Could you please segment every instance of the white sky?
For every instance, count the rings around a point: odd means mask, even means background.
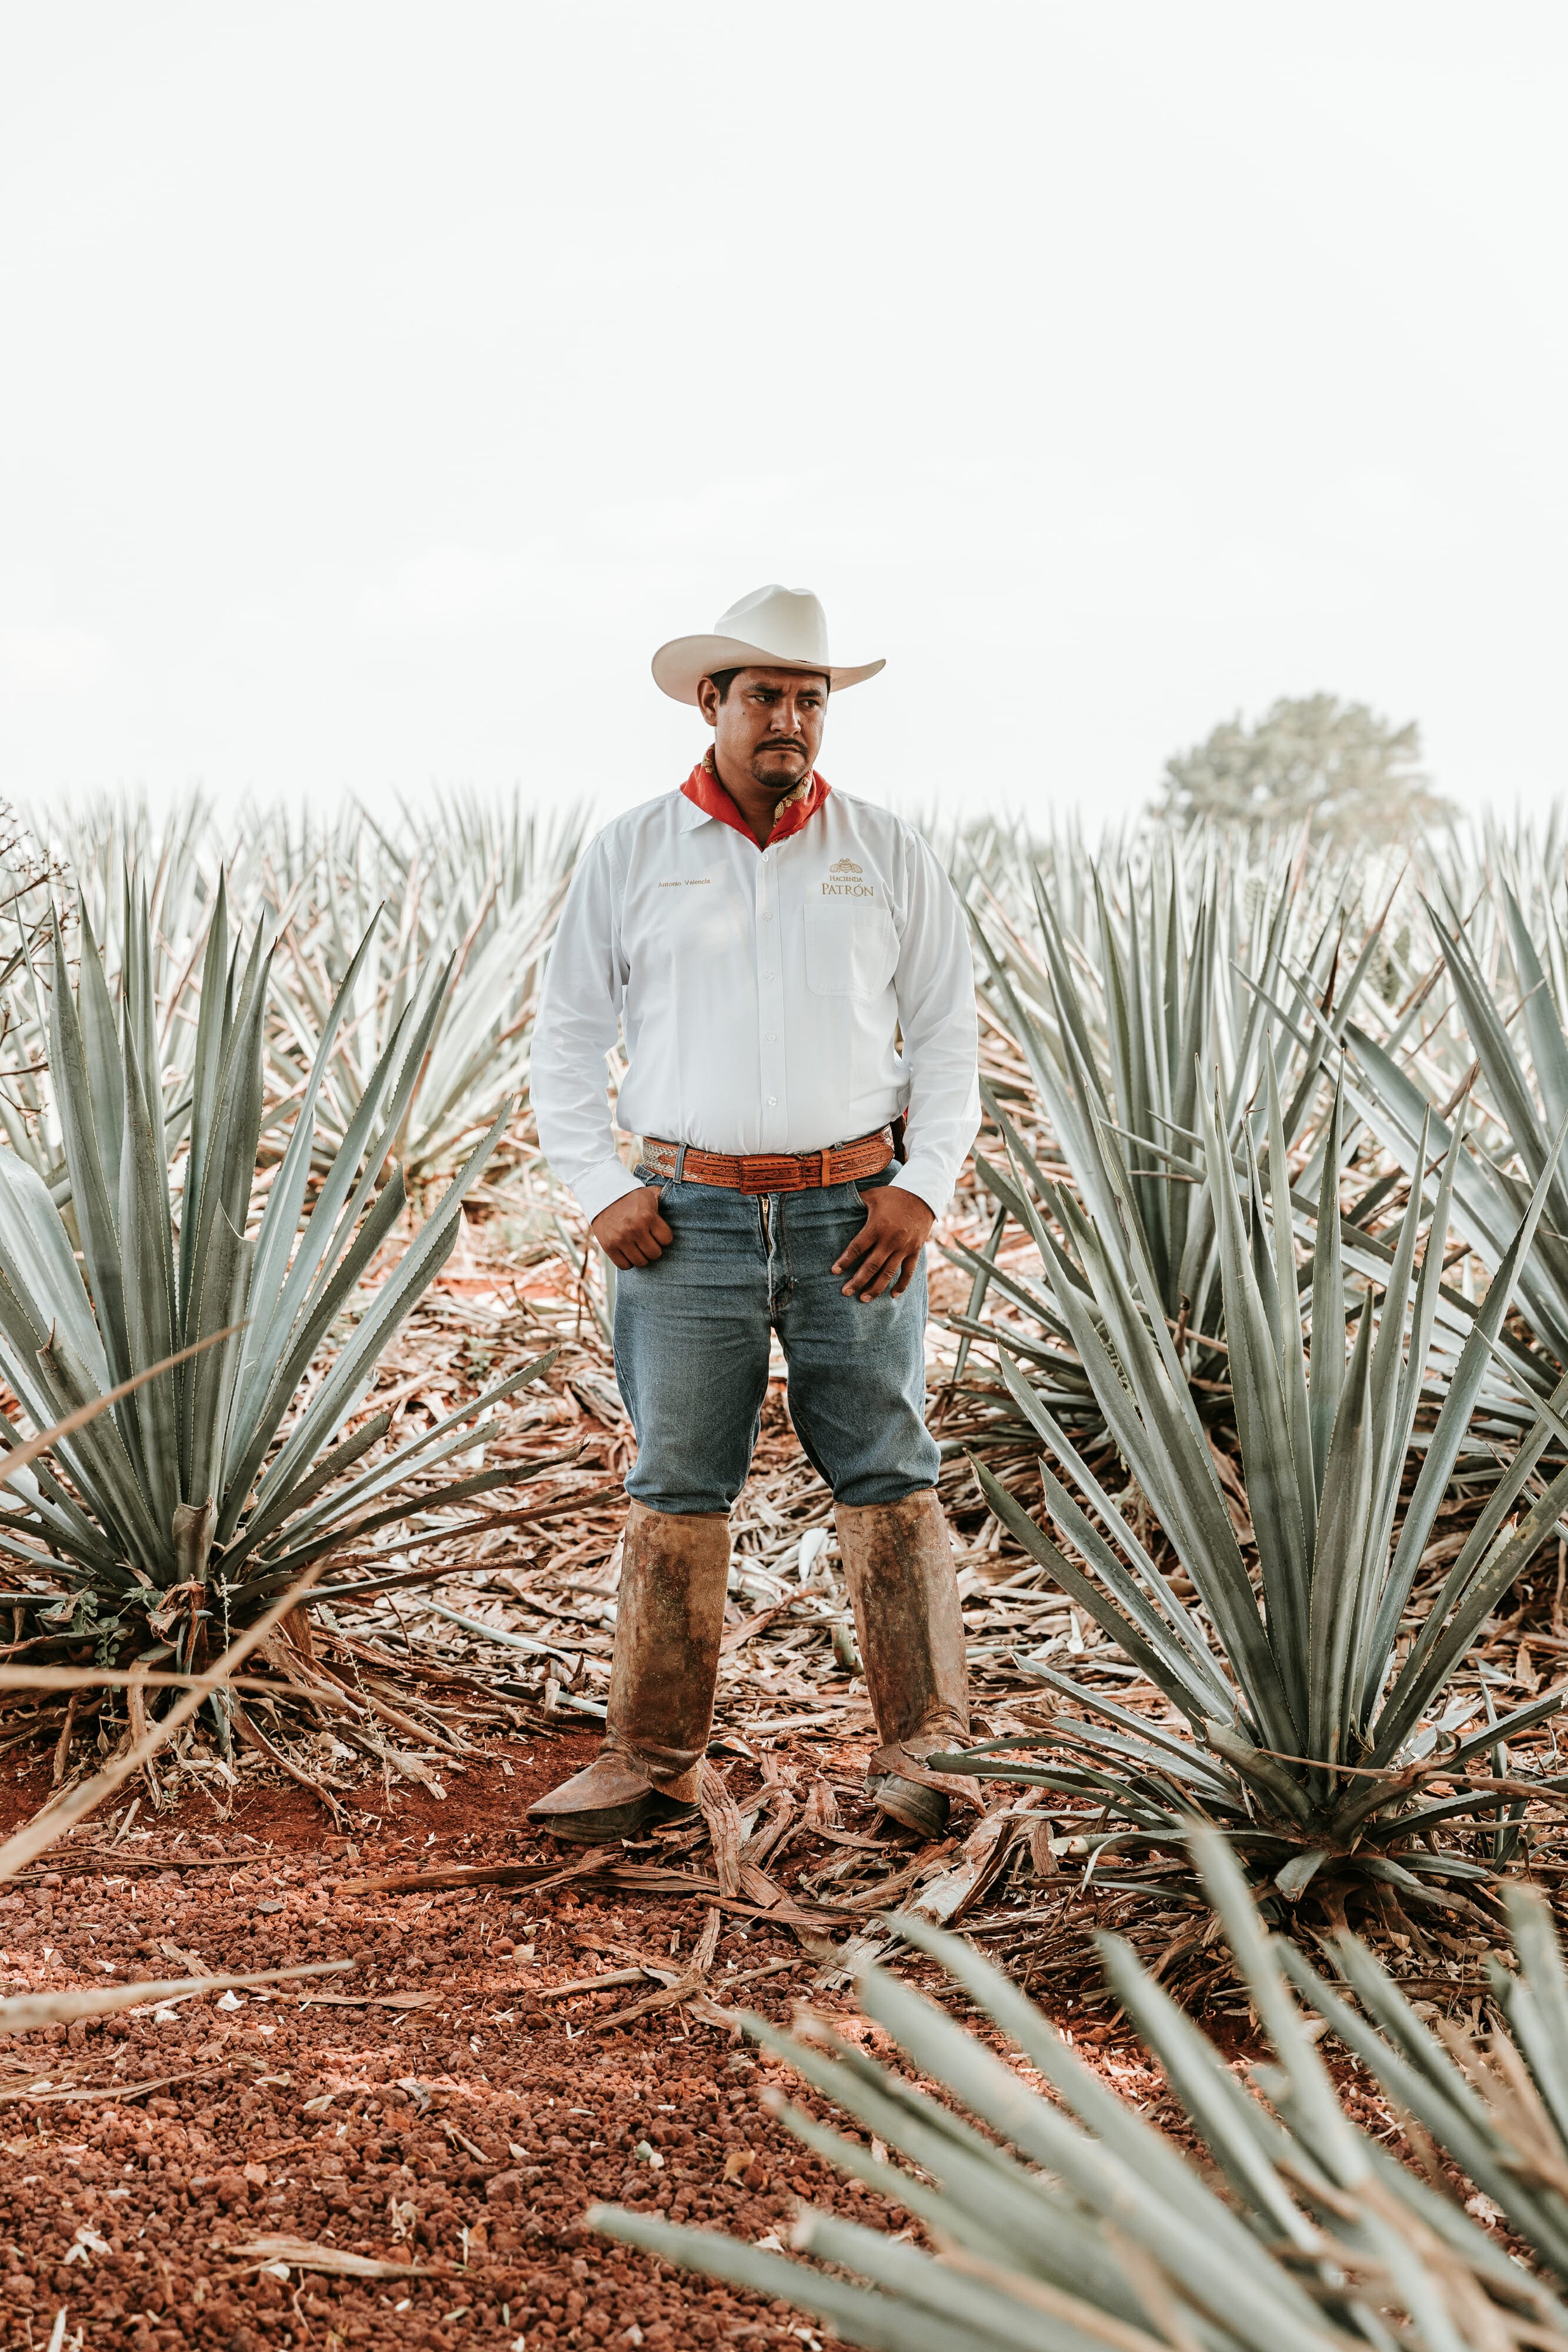
[[[841,659],[888,656],[887,672],[833,707],[821,765],[834,782],[897,803],[1116,814],[1145,801],[1166,755],[1232,712],[1324,687],[1420,721],[1437,779],[1472,806],[1542,803],[1568,781],[1561,687],[1568,502],[1563,110],[1568,15],[1555,0],[1483,9],[1440,0],[1031,5],[478,0],[12,0],[0,15],[0,789],[26,798],[132,782],[241,797],[493,786],[622,806],[677,782],[706,738],[648,678],[650,652],[769,578],[819,590]]]

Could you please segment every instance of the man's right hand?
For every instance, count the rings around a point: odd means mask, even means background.
[[[592,1222],[591,1232],[615,1266],[622,1270],[652,1264],[674,1240],[673,1232],[660,1212],[658,1188],[645,1185],[617,1199]]]

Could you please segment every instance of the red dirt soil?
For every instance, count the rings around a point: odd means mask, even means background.
[[[640,2205],[756,2239],[787,2225],[800,2197],[879,2221],[893,2210],[827,2172],[765,2113],[759,2095],[780,2074],[732,2033],[678,2009],[601,2032],[596,2021],[640,1997],[639,1986],[540,2002],[549,1985],[692,1948],[704,1915],[691,1903],[495,1886],[399,1895],[345,1892],[344,1883],[391,1869],[545,1858],[553,1852],[518,1828],[524,1805],[593,1750],[592,1735],[498,1741],[442,1803],[417,1788],[354,1841],[328,1837],[306,1791],[247,1788],[220,1830],[195,1800],[109,1852],[96,1825],[53,1850],[31,1882],[0,1889],[0,1989],[15,1991],[125,1978],[256,1970],[303,1959],[350,1958],[356,1970],[324,1986],[438,1996],[418,2010],[306,2004],[287,1987],[223,2010],[212,1995],[168,2012],[55,2025],[0,2043],[0,2345],[44,2347],[63,2308],[66,2343],[109,2347],[436,2346],[790,2346],[819,2340],[801,2315],[671,2270],[582,2230],[580,2214],[595,2199]],[[807,1988],[814,1965],[785,1930],[727,1917],[711,1982],[786,1954],[799,1964],[738,1996],[779,2018]],[[299,2269],[277,2279],[232,2250],[264,2237],[287,2237],[425,2269],[428,2276],[363,2281]],[[26,1818],[47,1791],[45,1769],[0,1790],[0,1829]],[[60,2084],[125,2089],[120,2096],[58,2096]]]

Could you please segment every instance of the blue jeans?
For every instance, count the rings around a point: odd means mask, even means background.
[[[770,1331],[776,1329],[787,1361],[789,1415],[806,1454],[838,1501],[853,1506],[890,1503],[935,1485],[941,1457],[924,1421],[926,1290],[924,1257],[905,1293],[864,1302],[841,1295],[845,1276],[831,1272],[833,1262],[864,1223],[863,1193],[891,1180],[891,1171],[861,1182],[758,1197],[689,1181],[663,1183],[659,1205],[675,1237],[654,1264],[618,1273],[614,1325],[616,1371],[639,1443],[636,1462],[625,1483],[630,1496],[653,1509],[674,1514],[727,1512],[747,1478],[766,1395]]]

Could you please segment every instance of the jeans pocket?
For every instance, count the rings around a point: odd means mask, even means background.
[[[891,1162],[887,1169],[865,1179],[852,1181],[848,1187],[856,1204],[862,1207],[866,1205],[864,1196],[866,1192],[883,1189],[891,1182],[896,1171],[898,1163]]]
[[[632,1171],[637,1181],[647,1187],[656,1187],[661,1211],[666,1206],[670,1195],[676,1188],[674,1180],[665,1180],[653,1169],[644,1162],[638,1162]]]

